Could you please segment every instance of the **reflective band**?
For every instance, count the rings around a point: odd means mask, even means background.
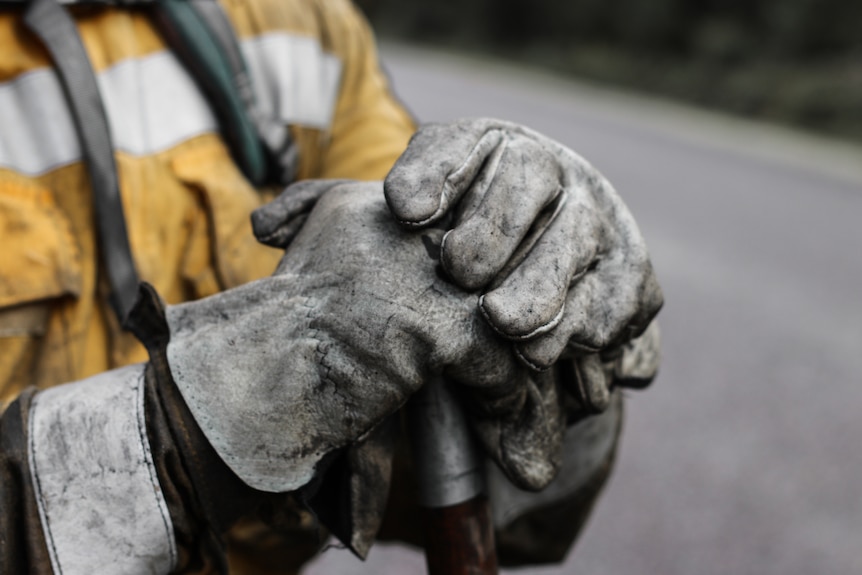
[[[56,387],[39,393],[31,405],[28,454],[42,526],[55,575],[109,574],[163,574],[172,570],[177,556],[172,525],[164,498],[159,486],[146,433],[143,408],[144,366],[138,364],[98,375],[83,381]]]
[[[341,63],[336,57],[323,51],[318,41],[310,37],[289,35],[282,33],[272,33],[243,41],[241,47],[248,66],[257,102],[263,113],[287,123],[322,129],[326,129],[331,124],[340,85]]]
[[[163,51],[143,57],[123,61],[99,73],[97,79],[109,120],[112,140],[116,149],[137,156],[144,156],[164,151],[198,135],[217,132],[217,122],[206,101],[191,77],[171,52]],[[254,90],[263,111],[285,123],[323,129],[328,128],[331,122],[339,89],[341,62],[334,56],[324,53],[316,39],[280,33],[271,34],[244,40],[241,46],[247,60]],[[53,69],[38,69],[0,84],[0,166],[28,175],[35,176],[65,165],[82,161],[81,149],[65,97]]]
[[[168,52],[159,52],[143,58],[124,61],[98,75],[100,90],[103,96],[112,130],[112,135],[117,149],[136,155],[147,155],[168,149],[186,140],[204,133],[217,131],[217,122],[206,101],[192,79],[174,56]]]
[[[0,84],[0,166],[7,167],[29,175],[34,175],[62,165],[81,160],[81,151],[72,119],[56,74],[48,71],[38,71],[25,74],[10,82]]]

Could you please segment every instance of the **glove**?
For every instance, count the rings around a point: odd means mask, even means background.
[[[659,361],[657,327],[642,339],[637,338],[660,308],[663,298],[636,223],[611,186],[585,161],[566,148],[526,128],[491,120],[468,120],[449,125],[428,125],[418,132],[385,181],[386,199],[393,213],[407,228],[422,229],[439,222],[451,228],[441,242],[440,261],[449,278],[463,287],[480,291],[479,308],[494,330],[514,342],[517,355],[533,370],[544,371],[564,355],[569,361],[559,364],[550,378],[533,376],[529,385],[513,380],[505,392],[493,395],[482,389],[469,395],[477,417],[472,421],[484,445],[516,484],[533,489],[546,485],[560,464],[557,422],[565,416],[570,421],[607,409],[614,385],[646,385],[655,375]],[[269,245],[286,246],[301,224],[303,212],[316,201],[313,187],[293,187],[253,218],[257,237]],[[570,393],[559,394],[555,381]]]
[[[547,369],[564,354],[584,356],[616,348],[643,333],[664,301],[642,237],[633,218],[612,186],[586,161],[562,145],[517,124],[481,118],[446,124],[430,124],[420,128],[385,180],[386,203],[403,226],[420,230],[451,217],[441,248],[441,262],[450,279],[466,289],[480,291],[480,310],[494,330],[516,343],[517,352],[525,364],[537,370]],[[593,369],[600,363],[596,357],[586,369]]]
[[[657,321],[653,320],[642,334],[621,346],[602,353],[591,353],[561,360],[555,367],[558,373],[561,384],[568,393],[563,396],[567,403],[566,410],[570,422],[578,420],[585,416],[604,412],[610,404],[612,391],[616,388],[642,389],[648,386],[657,374],[661,359],[660,333]]]
[[[490,399],[484,403],[487,416],[505,418],[522,446],[558,441],[565,423],[543,412],[547,398],[555,398],[555,383],[545,375],[534,373],[517,360],[508,342],[497,335],[477,312],[478,294],[466,292],[438,275],[438,257],[443,231],[432,227],[418,233],[402,230],[386,209],[380,183],[334,185],[331,181],[302,185],[316,205],[289,246],[274,276],[198,301],[167,308],[170,339],[166,354],[173,378],[201,430],[222,459],[245,483],[261,491],[292,491],[310,482],[328,454],[363,440],[431,376],[439,374]],[[533,486],[551,472],[545,466],[533,466],[503,439],[497,439],[499,462],[514,476]],[[255,218],[260,235],[267,231],[262,223],[279,220],[260,213]],[[523,427],[507,414],[515,414],[531,423]]]

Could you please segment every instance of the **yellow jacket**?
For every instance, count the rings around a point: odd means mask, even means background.
[[[22,24],[19,11],[0,11],[0,409],[29,385],[45,388],[148,358],[136,338],[121,330],[106,298],[109,290],[99,257],[89,181],[69,108],[45,50]],[[71,8],[97,77],[110,124],[130,242],[139,278],[152,284],[170,304],[210,295],[272,273],[281,252],[256,243],[251,231],[249,212],[280,190],[255,190],[233,163],[205,98],[140,10],[82,7]],[[379,67],[373,37],[365,21],[348,0],[221,0],[241,41],[259,104],[289,125],[300,152],[299,178],[382,179],[405,146],[415,127],[410,116],[394,98]],[[289,573],[313,553],[320,541],[307,514],[297,509],[288,531],[279,536],[255,521],[239,526],[229,538],[232,573]]]
[[[107,302],[108,285],[100,267],[89,183],[70,112],[49,59],[39,42],[23,27],[19,12],[2,11],[0,21],[0,408],[29,384],[43,388],[148,358],[133,336],[120,330]],[[278,190],[254,190],[232,161],[203,95],[162,41],[142,10],[81,7],[71,9],[97,76],[110,123],[130,241],[137,270],[170,304],[199,298],[270,274],[281,253],[258,244],[250,233],[249,213]],[[300,151],[299,178],[381,179],[406,145],[415,125],[388,89],[368,26],[348,0],[221,0],[239,36],[259,101],[289,126]]]
[[[99,257],[89,180],[68,104],[46,52],[22,23],[20,9],[0,10],[0,410],[26,386],[48,387],[148,358],[136,338],[121,330],[107,300],[109,288]],[[131,248],[139,278],[152,284],[169,304],[203,297],[270,274],[281,252],[258,244],[252,236],[249,213],[279,189],[254,189],[234,164],[203,94],[153,28],[144,9],[77,6],[71,9],[95,71],[109,120]],[[298,178],[383,179],[415,129],[412,119],[392,94],[380,69],[371,31],[349,0],[220,0],[232,21],[247,60],[259,105],[288,125],[299,150]],[[227,540],[231,573],[291,573],[323,543],[308,512],[286,506],[272,516],[277,532],[251,520],[234,529]],[[610,469],[612,452],[572,506],[563,506],[542,523],[519,523],[500,543],[525,539],[523,526],[549,540],[567,539],[553,551],[565,550],[578,531]],[[388,534],[413,539],[407,473],[399,466],[390,498]]]

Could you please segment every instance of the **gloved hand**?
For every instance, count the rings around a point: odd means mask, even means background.
[[[659,361],[657,325],[642,335],[663,301],[643,240],[630,213],[607,181],[574,152],[524,127],[493,120],[464,120],[453,124],[423,126],[387,178],[385,188],[389,208],[407,228],[419,229],[439,223],[451,229],[443,238],[440,260],[449,277],[464,288],[481,292],[479,307],[491,326],[514,343],[517,355],[533,370],[545,370],[563,356],[568,361],[557,363],[550,377],[534,375],[529,385],[513,381],[505,394],[474,393],[474,426],[486,448],[518,486],[536,488],[548,483],[559,465],[558,425],[565,412],[569,419],[606,410],[614,386],[644,386],[655,376]],[[256,214],[253,220],[258,239],[284,248],[302,224],[303,212],[313,206],[319,193],[313,185],[298,184]],[[569,393],[560,395],[554,382],[561,384]]]
[[[230,468],[251,487],[266,491],[290,491],[307,484],[326,455],[363,439],[435,373],[493,399],[487,409],[496,414],[515,414],[532,422],[518,427],[517,434],[561,435],[564,423],[544,413],[545,398],[554,397],[555,382],[519,363],[507,341],[497,335],[477,312],[478,294],[466,292],[438,275],[438,253],[443,231],[431,227],[418,234],[399,227],[385,206],[380,183],[335,185],[328,181],[300,185],[318,200],[273,276],[202,300],[167,308],[171,340],[166,352],[173,378],[207,439]],[[548,469],[534,469],[500,441],[502,466],[531,485],[543,479]],[[522,408],[535,396],[537,402],[528,412]],[[266,216],[258,216],[258,233]]]
[[[581,357],[616,348],[644,332],[664,301],[643,239],[630,212],[605,178],[577,154],[543,135],[516,124],[490,119],[478,119],[422,126],[384,181],[387,203],[398,220],[409,229],[421,229],[452,216],[441,250],[441,262],[450,278],[465,289],[481,291],[480,308],[490,325],[503,336],[513,341],[524,363],[540,371],[554,364],[564,352]],[[600,363],[596,357],[583,369],[590,370]]]

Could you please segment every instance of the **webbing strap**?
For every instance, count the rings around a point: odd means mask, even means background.
[[[137,293],[138,279],[130,249],[120,193],[118,176],[107,118],[99,92],[95,75],[74,21],[56,0],[32,0],[24,15],[24,22],[45,46],[52,59],[75,121],[92,187],[94,210],[102,255],[111,288],[110,301],[122,326],[132,306]]]
[[[224,48],[192,3],[187,0],[163,0],[152,4],[154,19],[165,39],[202,88],[218,117],[228,145],[236,162],[249,180],[256,186],[266,183],[268,172],[265,149],[252,122],[236,84],[229,51]],[[240,69],[240,78],[244,72]]]
[[[187,0],[188,4],[197,14],[223,52],[233,77],[234,87],[249,117],[256,129],[257,134],[274,162],[278,172],[275,176],[279,184],[287,185],[293,181],[298,161],[298,148],[291,138],[289,130],[282,122],[275,118],[268,117],[257,104],[247,66],[239,45],[236,34],[226,14],[218,2],[211,0]]]
[[[217,0],[54,0],[59,4],[131,6],[148,5],[152,11],[154,21],[168,45],[179,58],[201,88],[216,114],[226,142],[236,163],[251,182],[257,186],[270,182],[287,185],[294,180],[299,160],[299,148],[291,137],[288,127],[278,118],[270,117],[257,105],[249,74],[232,25]],[[32,0],[0,0],[0,6],[28,3]]]
[[[127,6],[153,3],[161,0],[55,0],[60,4],[69,5],[73,4],[96,5],[121,6]],[[0,0],[0,6],[7,5],[12,5],[29,3],[33,0]]]

